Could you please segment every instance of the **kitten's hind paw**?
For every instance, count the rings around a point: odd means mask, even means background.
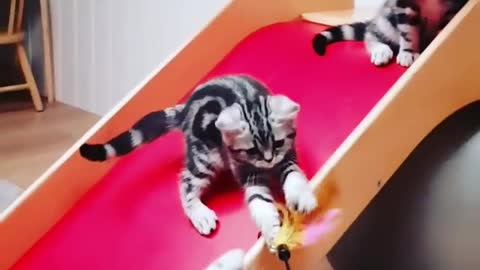
[[[312,39],[313,48],[318,55],[324,55],[328,44],[328,42],[327,38],[323,35],[319,33]]]
[[[419,54],[414,52],[405,51],[401,50],[397,56],[397,63],[401,66],[406,67],[410,67],[417,58],[418,58]]]
[[[208,235],[212,233],[216,229],[217,225],[217,221],[218,219],[214,211],[209,208],[201,202],[199,201],[191,207],[188,212],[188,216],[193,225],[200,234],[204,235]]]
[[[385,65],[388,64],[393,57],[393,52],[389,46],[385,44],[377,44],[372,48],[371,53],[371,61],[374,65],[379,66]]]

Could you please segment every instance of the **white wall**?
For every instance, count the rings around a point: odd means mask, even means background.
[[[87,0],[50,0],[51,4],[56,93],[59,101],[99,114],[104,114],[130,90],[134,87],[166,57],[181,44],[194,35],[231,0]],[[168,89],[159,89],[159,91],[168,91]]]
[[[56,93],[59,101],[102,115],[115,105],[124,95],[134,87],[177,47],[197,33],[206,24],[232,0],[50,0],[51,4]],[[377,6],[385,0],[355,0],[355,6]],[[168,89],[158,89],[158,91],[168,91]]]

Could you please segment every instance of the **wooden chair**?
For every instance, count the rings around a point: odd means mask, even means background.
[[[11,0],[7,29],[3,30],[0,30],[0,46],[5,45],[14,45],[18,58],[25,82],[20,84],[4,86],[0,86],[0,93],[5,92],[23,90],[29,89],[33,102],[34,106],[37,111],[43,111],[44,108],[36,82],[31,69],[25,49],[23,45],[24,35],[22,28],[24,5],[24,0]]]

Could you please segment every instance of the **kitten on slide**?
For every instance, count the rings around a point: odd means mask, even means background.
[[[91,161],[103,161],[111,157],[125,155],[141,145],[150,142],[175,128],[183,131],[187,150],[184,167],[180,176],[180,197],[185,214],[200,234],[208,235],[216,229],[217,215],[201,201],[201,195],[221,170],[231,170],[235,177],[245,190],[245,199],[254,222],[269,244],[280,227],[280,218],[267,182],[270,176],[279,181],[283,189],[288,207],[299,212],[309,213],[317,207],[317,201],[303,172],[298,165],[295,147],[296,120],[301,106],[285,96],[270,94],[267,88],[260,82],[250,77],[230,75],[212,79],[197,87],[186,102],[163,110],[149,113],[137,122],[128,130],[120,134],[103,144],[83,144],[80,149],[81,155]]]
[[[396,62],[401,66],[408,67],[416,60],[419,55],[465,4],[468,0],[386,0],[373,19],[365,22],[359,22],[332,27],[316,35],[313,40],[313,47],[317,54],[324,55],[327,45],[334,42],[345,40],[363,40],[371,57],[371,62],[377,66],[388,64],[394,56],[394,52],[397,52]]]

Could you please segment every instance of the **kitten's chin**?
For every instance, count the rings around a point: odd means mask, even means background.
[[[269,162],[262,160],[254,162],[254,164],[251,164],[258,168],[270,169],[277,165],[283,158],[285,156],[281,155],[278,155],[274,157],[272,161]]]
[[[253,164],[253,165],[258,168],[262,168],[267,169],[273,168],[275,165],[275,163],[271,162],[262,161],[258,161]]]

